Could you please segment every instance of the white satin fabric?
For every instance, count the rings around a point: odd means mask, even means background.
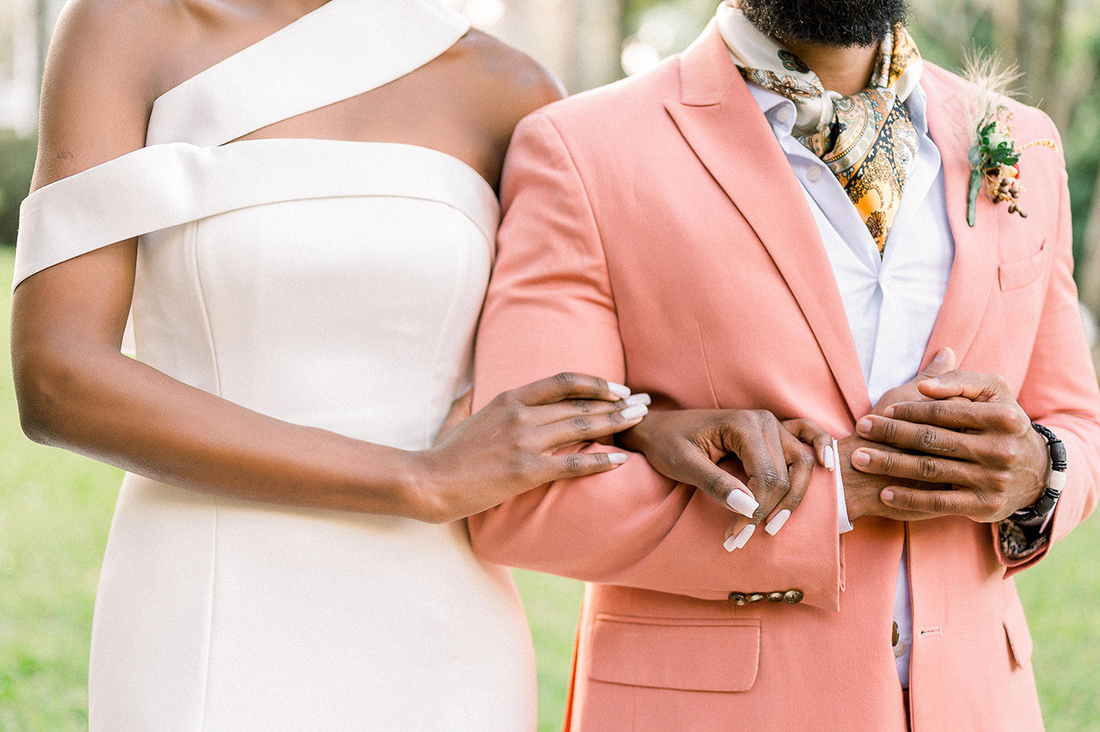
[[[15,285],[38,271],[110,243],[141,235],[133,315],[138,359],[181,381],[269,416],[411,451],[429,447],[453,400],[469,383],[473,336],[492,262],[499,209],[491,187],[463,162],[439,152],[407,145],[276,138],[227,143],[266,125],[370,90],[408,73],[441,54],[468,30],[468,22],[436,0],[333,0],[295,23],[166,93],[154,105],[146,148],[42,188],[26,200],[22,212]],[[91,730],[375,730],[513,732],[535,729],[533,653],[523,610],[506,569],[482,563],[472,554],[465,523],[440,526],[395,518],[281,507],[188,491],[129,474],[122,484],[96,599],[90,674]]]

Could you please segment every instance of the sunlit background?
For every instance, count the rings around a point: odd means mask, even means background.
[[[0,732],[57,732],[87,729],[86,684],[88,641],[95,584],[120,476],[117,470],[59,451],[30,444],[19,431],[6,356],[0,355]],[[1100,305],[1100,6],[1097,0],[912,0],[911,29],[926,59],[957,70],[967,47],[996,51],[1026,72],[1019,86],[1022,99],[1047,111],[1061,129],[1069,167],[1078,281],[1088,321]],[[574,93],[644,71],[690,44],[714,12],[718,0],[448,0],[481,28],[525,50],[553,70]],[[1034,661],[1048,730],[1058,732],[1100,731],[1100,571],[1100,523],[1094,518],[1053,551],[1037,570],[1023,573],[1018,581],[1036,642]],[[33,164],[39,83],[45,50],[63,0],[0,0],[0,282],[10,278],[19,204],[27,191]],[[540,732],[560,730],[581,588],[578,583],[530,573],[516,573],[535,636],[539,664]],[[6,352],[9,299],[0,296],[0,345]]]

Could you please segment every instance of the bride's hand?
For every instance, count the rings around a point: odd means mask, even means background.
[[[647,413],[648,395],[630,395],[627,388],[584,374],[563,373],[501,394],[481,410],[463,419],[463,397],[456,401],[433,448],[417,453],[416,489],[425,508],[425,520],[433,522],[454,521],[490,508],[516,495],[557,480],[605,472],[619,467],[628,457],[620,452],[587,452],[556,454],[566,448],[602,438],[639,424]]]
[[[768,519],[765,529],[774,536],[800,503],[807,489],[816,454],[820,462],[828,467],[832,437],[810,420],[792,420],[782,423],[766,410],[680,410],[652,412],[643,423],[620,436],[618,441],[623,447],[643,453],[657,471],[674,480],[694,486],[706,492],[731,510],[742,515],[731,524],[727,533],[726,548],[730,551],[742,547],[761,522]],[[747,484],[741,482],[716,464],[731,453],[740,460],[748,477]],[[813,446],[813,454],[803,443]]]

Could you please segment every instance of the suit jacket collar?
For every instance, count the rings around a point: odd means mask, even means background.
[[[714,21],[680,57],[680,98],[667,101],[665,107],[693,151],[755,231],[791,291],[811,329],[854,419],[868,413],[872,407],[840,294],[834,278],[819,276],[832,268],[800,185],[770,126],[733,63]],[[945,299],[931,337],[922,367],[944,346],[952,346],[961,362],[976,333],[996,274],[997,212],[987,197],[979,204],[978,227],[966,225],[966,188],[969,180],[968,139],[961,98],[945,72],[929,63],[922,84],[926,92],[929,132],[942,154],[946,186],[948,215],[957,250]]]
[[[798,181],[768,123],[734,65],[713,21],[700,38],[681,55],[681,99],[666,101],[666,107],[684,138],[757,234],[789,288],[816,339],[854,419],[870,411],[868,392],[835,278],[819,276],[832,270],[817,227]]]

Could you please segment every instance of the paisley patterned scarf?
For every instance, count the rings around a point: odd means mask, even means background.
[[[919,82],[923,62],[914,42],[900,24],[883,39],[869,88],[848,97],[824,89],[818,77],[795,55],[751,24],[733,0],[727,0],[718,8],[718,27],[734,61],[746,80],[793,100],[797,112],[793,135],[824,162],[844,187],[882,253],[897,212],[909,167],[919,147],[919,136],[904,104]]]

